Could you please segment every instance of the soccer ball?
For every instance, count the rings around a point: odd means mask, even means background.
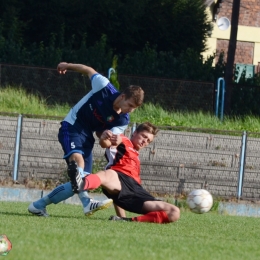
[[[12,244],[10,240],[8,239],[6,235],[0,235],[0,255],[7,255],[8,253],[12,248]]]
[[[190,192],[187,198],[187,203],[191,211],[195,213],[202,214],[208,212],[211,208],[213,204],[213,198],[211,194],[206,190],[202,189],[197,189]]]

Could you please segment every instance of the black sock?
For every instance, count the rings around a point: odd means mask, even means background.
[[[133,221],[132,218],[121,217],[123,220],[128,221]]]

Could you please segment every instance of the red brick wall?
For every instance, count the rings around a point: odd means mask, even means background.
[[[239,25],[246,26],[256,27],[260,27],[260,0],[240,0],[240,4]],[[253,64],[254,46],[254,42],[246,42],[238,41],[237,44],[235,58],[235,63]],[[227,17],[231,21],[232,10],[233,0],[223,0],[221,6],[220,10],[218,14],[218,18],[223,17]],[[218,39],[216,48],[217,50],[217,55],[216,62],[218,59],[218,55],[220,51],[224,51],[225,55],[225,60],[226,62],[228,47],[228,40]]]
[[[239,25],[247,26],[260,27],[260,0],[241,0],[240,3]],[[233,1],[231,0],[223,0],[221,6],[220,10],[218,14],[218,18],[223,17],[225,16],[231,20],[232,9]]]
[[[238,40],[236,48],[235,60],[234,63],[240,63],[249,64],[253,64],[254,47],[254,43],[250,42],[239,42]],[[217,57],[216,62],[218,59],[218,55],[220,51],[224,50],[225,54],[225,59],[224,57],[225,61],[227,57],[228,44],[229,42],[228,40],[218,39],[217,42]]]

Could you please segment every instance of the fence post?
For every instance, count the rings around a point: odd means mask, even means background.
[[[133,123],[132,128],[131,126],[131,130],[130,137],[131,137],[134,132],[136,128],[136,123]]]
[[[19,165],[20,155],[21,136],[22,130],[22,126],[23,116],[20,114],[18,117],[17,123],[16,136],[15,146],[14,157],[13,175],[13,180],[16,181],[18,180]]]
[[[247,138],[247,134],[246,131],[244,131],[242,136],[241,145],[240,159],[239,172],[238,178],[237,195],[237,199],[240,199],[242,195],[243,184],[244,176],[245,165],[246,157]]]
[[[136,123],[133,123],[133,124],[131,128],[131,137],[132,135],[136,129]]]
[[[215,113],[218,118],[219,116],[219,101],[221,106],[220,111],[220,117],[221,121],[223,120],[224,108],[224,104],[225,88],[225,82],[224,78],[218,78],[217,85],[217,87],[216,92],[217,92],[216,96],[216,100]],[[220,100],[220,96],[221,98],[221,103]],[[222,85],[221,83],[222,81]],[[220,95],[221,93],[221,97]]]
[[[108,73],[108,79],[110,79],[112,72],[115,73],[115,69],[113,68],[109,68]]]

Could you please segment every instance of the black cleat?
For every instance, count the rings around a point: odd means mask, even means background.
[[[125,222],[128,221],[132,221],[132,219],[130,218],[128,218],[116,216],[111,215],[113,216],[110,216],[109,220],[114,221],[121,221]]]
[[[77,163],[75,161],[71,161],[68,166],[67,172],[70,179],[71,185],[72,185],[72,189],[74,193],[78,193],[79,192],[79,188],[80,186],[78,182],[76,181],[78,180],[83,183],[83,181],[81,177],[79,171],[78,173]]]

